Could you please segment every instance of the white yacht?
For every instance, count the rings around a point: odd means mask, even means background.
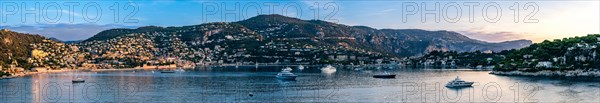
[[[453,88],[454,87],[471,87],[474,82],[467,82],[463,80],[462,80],[457,76],[454,80],[447,83],[446,86],[447,87]]]
[[[283,68],[281,72],[276,75],[276,78],[283,80],[296,80],[294,79],[298,76],[296,75],[292,73],[291,74],[292,69],[288,67],[284,69]]]
[[[338,70],[336,68],[330,65],[328,65],[320,70],[324,73],[330,74],[335,72]]]

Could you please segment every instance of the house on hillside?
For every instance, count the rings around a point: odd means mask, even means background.
[[[547,68],[553,68],[552,62],[548,61],[542,61],[538,62],[539,63],[535,66],[537,67],[540,68],[538,67]]]
[[[48,70],[48,68],[44,67],[36,67],[29,69],[34,72],[47,72]]]

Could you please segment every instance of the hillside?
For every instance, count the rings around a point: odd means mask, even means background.
[[[452,31],[430,31],[415,29],[376,29],[364,26],[350,26],[318,20],[303,20],[274,14],[272,15],[261,15],[240,21],[231,23],[231,24],[240,25],[248,29],[259,34],[267,40],[282,38],[295,38],[318,39],[323,41],[307,41],[312,44],[336,45],[341,42],[346,43],[350,46],[403,57],[413,56],[437,50],[444,51],[457,51],[462,52],[491,50],[492,51],[498,51],[522,48],[531,44],[532,42],[528,40],[523,40],[509,41],[498,43],[491,43],[473,39]],[[164,28],[153,26],[149,26],[136,29],[113,29],[104,31],[84,41],[103,40],[125,34],[146,32],[153,31],[172,31],[177,29],[177,27]],[[336,39],[341,37],[346,39]],[[190,35],[192,39],[194,35]],[[332,41],[333,38],[337,40]],[[178,29],[186,28],[184,27]],[[184,36],[183,38],[188,38]]]
[[[438,68],[457,67],[463,67],[483,69],[493,69],[492,74],[505,75],[534,76],[546,76],[569,77],[600,77],[600,57],[597,56],[600,52],[600,34],[591,34],[586,36],[565,38],[552,40],[546,40],[540,43],[536,43],[524,48],[508,50],[493,53],[475,52],[445,52],[433,51],[419,58],[412,58],[403,63],[414,67],[423,67],[421,66]]]
[[[512,50],[506,55],[506,59],[500,62],[504,65],[495,70],[502,71],[508,71],[519,70],[528,71],[553,70],[566,70],[585,69],[583,70],[592,69],[596,69],[600,68],[600,61],[600,57],[596,57],[600,51],[598,47],[600,44],[600,34],[590,34],[590,35],[579,37],[575,37],[559,39],[556,39],[552,41],[546,40],[540,43],[532,44],[531,46],[517,50]]]
[[[27,58],[31,57],[31,53],[32,49],[31,44],[37,43],[41,43],[48,38],[38,35],[21,33],[11,31],[6,29],[2,29],[0,32],[0,66],[4,66],[7,67],[15,61],[16,61],[16,66],[27,67],[31,67],[29,66],[31,65],[26,63]]]
[[[103,31],[92,37],[77,44],[82,47],[84,51],[89,51],[93,56],[102,58],[101,60],[119,60],[128,59],[129,63],[133,60],[138,65],[153,58],[177,58],[197,62],[225,63],[248,62],[275,63],[330,63],[334,62],[343,63],[374,63],[378,59],[385,59],[382,61],[389,61],[403,57],[418,56],[431,51],[455,51],[462,52],[491,50],[497,51],[522,48],[532,43],[528,40],[509,41],[498,43],[491,43],[473,39],[452,31],[431,31],[415,29],[376,29],[364,26],[350,26],[318,20],[304,20],[273,14],[275,15],[261,15],[236,22],[209,23],[197,25],[177,27],[166,27],[148,26],[135,29],[114,29]]]
[[[363,48],[367,50],[373,50],[378,52],[387,53],[403,57],[419,55],[431,51],[439,50],[444,51],[457,51],[461,52],[476,51],[485,51],[487,50],[498,51],[522,48],[531,44],[532,42],[528,40],[524,40],[510,41],[498,43],[491,43],[472,39],[456,32],[448,31],[431,31],[415,29],[376,29],[364,26],[350,26],[317,20],[302,20],[274,14],[275,15],[261,15],[241,21],[235,22],[245,26],[269,39],[274,38],[303,38],[301,37],[322,39],[338,37],[349,37],[353,39],[342,40],[337,42],[345,42],[354,47]],[[333,44],[338,43],[333,41]]]

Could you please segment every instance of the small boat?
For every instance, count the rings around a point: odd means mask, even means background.
[[[354,68],[355,71],[359,71],[364,70],[364,68]]]
[[[298,76],[292,73],[291,72],[292,69],[288,67],[284,69],[282,69],[282,71],[277,74],[276,77],[277,79],[284,80],[296,80],[294,79]]]
[[[302,65],[299,65],[298,68],[300,70],[302,70],[306,68]]]
[[[383,74],[377,74],[372,76],[375,78],[395,78],[396,76],[396,74],[390,74],[386,72]]]
[[[471,87],[474,82],[467,82],[463,80],[462,80],[457,76],[454,80],[447,83],[446,86],[447,87],[451,88],[466,87]]]
[[[379,75],[375,75],[372,77],[377,78],[394,78],[397,76],[394,74],[377,74]]]
[[[72,83],[81,83],[85,82],[85,80],[81,78],[77,78],[73,80],[72,79]]]
[[[160,73],[175,73],[175,71],[171,70],[164,70],[160,71]]]
[[[328,65],[320,70],[324,73],[326,73],[328,74],[336,72],[338,70],[336,68],[330,65]]]
[[[81,78],[78,77],[78,70],[76,70],[75,76],[76,74],[76,79],[72,80],[72,83],[81,83],[85,82],[85,80]]]
[[[287,67],[282,70],[283,71],[292,71],[293,69],[289,67]]]

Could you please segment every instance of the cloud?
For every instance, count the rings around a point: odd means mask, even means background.
[[[531,39],[526,36],[532,35],[533,34],[527,33],[509,32],[504,31],[498,32],[494,32],[476,31],[458,31],[462,34],[464,34],[464,35],[474,39],[481,40],[489,42],[500,42],[513,40],[526,39]]]
[[[136,28],[132,26],[117,25],[115,24],[98,25],[96,24],[39,24],[37,25],[31,25],[9,26],[0,26],[0,28],[4,28],[9,29],[12,31],[20,32],[24,33],[37,34],[48,37],[53,37],[63,41],[82,40],[86,39],[104,30],[116,28]]]

